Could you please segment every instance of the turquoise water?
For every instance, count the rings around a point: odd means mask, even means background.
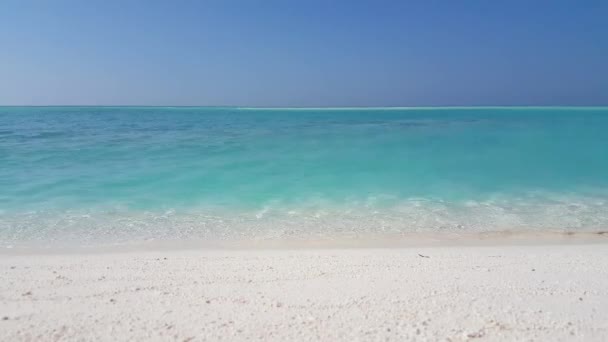
[[[128,243],[152,239],[185,239],[278,238],[429,231],[592,230],[608,228],[608,108],[449,108],[281,109],[161,107],[0,107],[0,245]]]

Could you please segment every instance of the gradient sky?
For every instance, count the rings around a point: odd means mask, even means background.
[[[486,1],[368,1],[294,0],[224,1],[44,0],[1,0],[0,5],[0,104],[5,105],[224,105],[247,106],[426,106],[452,105],[608,105],[608,1]]]

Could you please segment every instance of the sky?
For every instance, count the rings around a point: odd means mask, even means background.
[[[0,0],[0,105],[149,105],[295,107],[356,106],[459,106],[482,105],[608,105],[608,1],[578,0],[443,1],[271,0],[172,1],[100,0]]]

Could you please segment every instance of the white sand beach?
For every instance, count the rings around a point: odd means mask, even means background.
[[[458,341],[467,340],[608,341],[608,244],[577,244],[573,245],[455,246],[301,250],[172,250],[96,253],[34,254],[3,254],[0,259],[0,341],[100,340],[105,341],[131,340],[228,341],[254,340],[275,341],[376,341],[383,340]]]

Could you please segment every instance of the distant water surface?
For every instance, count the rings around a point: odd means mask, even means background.
[[[365,234],[395,234],[413,232],[472,232],[538,230],[594,231],[608,228],[608,108],[553,107],[541,108],[388,108],[276,109],[185,107],[0,107],[0,246],[11,247],[29,245],[92,245],[134,243],[151,240],[214,239],[267,239],[319,237]]]

